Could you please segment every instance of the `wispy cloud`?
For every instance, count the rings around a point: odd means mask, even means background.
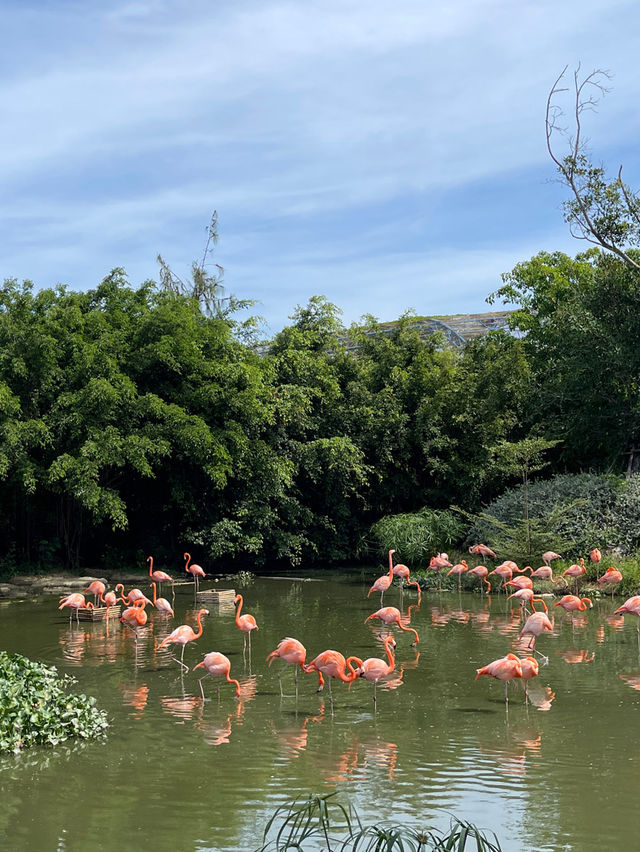
[[[302,292],[330,278],[349,305],[371,301],[364,310],[383,315],[400,301],[423,312],[464,311],[470,298],[474,263],[477,281],[499,276],[514,251],[569,245],[558,210],[542,205],[540,196],[555,198],[541,182],[553,174],[545,154],[542,121],[546,94],[555,74],[566,63],[611,68],[616,74],[614,93],[588,123],[602,157],[629,144],[637,132],[638,116],[627,107],[640,96],[636,65],[640,11],[632,0],[509,3],[501,0],[455,0],[437,7],[419,0],[325,0],[321,2],[206,2],[201,1],[61,2],[18,3],[5,9],[6,47],[2,60],[0,173],[5,201],[0,217],[5,236],[0,254],[0,274],[31,277],[43,286],[62,279],[79,288],[95,283],[111,266],[125,265],[134,281],[154,274],[157,251],[179,265],[196,255],[212,208],[219,210],[222,234],[220,253],[230,287],[259,296],[274,327],[281,325]],[[393,300],[388,300],[380,283],[388,266],[396,270]],[[442,292],[424,280],[443,280],[437,266],[443,257],[452,271]],[[535,244],[531,235],[544,236],[555,244]],[[314,257],[325,258],[324,270],[311,264]],[[518,216],[504,214],[519,199]]]

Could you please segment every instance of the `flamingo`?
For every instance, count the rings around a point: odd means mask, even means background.
[[[213,651],[205,655],[203,660],[194,666],[194,671],[198,668],[205,668],[208,672],[198,680],[203,701],[205,699],[202,681],[206,676],[217,677],[225,677],[227,682],[235,684],[235,697],[239,699],[240,693],[240,686],[238,680],[230,678],[230,670],[231,664],[229,659],[222,653]],[[218,698],[220,695],[220,688],[218,684]]]
[[[629,598],[617,609],[616,609],[614,614],[632,614],[640,619],[640,594]],[[637,623],[636,627],[640,637],[640,625]]]
[[[511,586],[517,590],[520,590],[526,588],[533,589],[533,581],[528,577],[522,575],[517,577],[516,577],[506,583],[505,582],[505,586]]]
[[[537,602],[541,603],[546,613],[548,609],[545,602],[542,598],[535,598],[533,589],[523,588],[508,596],[507,601],[514,597],[519,599],[524,610],[526,602],[530,604],[533,612],[537,612],[533,603]]]
[[[608,584],[611,588],[611,595],[613,600],[614,586],[621,582],[623,578],[623,576],[621,572],[613,566],[610,566],[607,570],[604,575],[597,579],[597,582],[603,587]]]
[[[190,670],[183,662],[184,650],[186,644],[199,638],[203,632],[203,628],[201,620],[203,615],[208,615],[209,611],[205,609],[199,609],[196,615],[196,619],[198,630],[196,633],[189,625],[184,624],[177,627],[158,645],[158,650],[168,644],[176,644],[182,646],[181,656],[180,660],[171,655],[172,659],[179,663],[183,669]]]
[[[83,592],[83,594],[93,594],[94,598],[94,606],[97,606],[99,599],[102,599],[106,589],[106,587],[104,583],[98,580],[96,580],[91,582],[87,588]]]
[[[452,574],[457,575],[458,579],[458,591],[461,592],[461,577],[462,573],[467,572],[469,569],[466,561],[462,558],[461,562],[456,564],[448,571],[446,577]]]
[[[102,601],[107,608],[109,608],[116,605],[118,599],[115,591],[108,591],[103,595]]]
[[[508,704],[508,685],[511,680],[522,677],[522,671],[520,658],[513,653],[509,653],[504,657],[498,659],[478,669],[477,668],[476,680],[481,676],[486,675],[494,678],[503,681],[505,685],[505,704]]]
[[[546,630],[553,631],[553,626],[546,613],[539,612],[535,612],[528,617],[519,635],[520,639],[528,635],[530,638],[527,648],[530,649],[534,648],[536,638]]]
[[[145,599],[139,598],[132,605],[125,609],[119,621],[133,630],[134,634],[134,640],[137,646],[138,638],[138,629],[146,625],[148,618],[147,614],[145,610],[146,603]]]
[[[275,658],[281,658],[285,663],[283,668],[278,674],[281,696],[283,696],[281,677],[288,665],[294,665],[294,676],[296,697],[298,692],[297,671],[297,665],[304,671],[306,655],[306,649],[302,643],[297,640],[287,636],[285,639],[281,640],[276,649],[269,654],[266,659],[270,666]],[[324,684],[321,672],[318,672],[319,678],[319,690]]]
[[[484,557],[490,557],[496,559],[497,557],[494,551],[484,544],[480,543],[479,544],[473,545],[468,548],[470,554],[478,555]]]
[[[94,605],[90,602],[86,604],[84,595],[80,593],[72,593],[60,599],[58,609],[61,610],[65,607],[70,608],[70,614],[69,623],[71,623],[73,611],[75,610],[76,614],[76,620],[79,626],[79,609],[92,609]]]
[[[412,643],[412,647],[418,644],[419,638],[417,631],[413,628],[407,627],[402,623],[402,619],[400,611],[394,607],[384,607],[373,613],[365,619],[365,623],[371,619],[376,619],[381,620],[385,625],[396,624],[402,631],[411,632],[415,635],[415,642]]]
[[[237,627],[245,634],[243,638],[243,654],[245,649],[248,635],[249,649],[249,655],[251,652],[251,631],[255,629],[259,629],[254,616],[249,614],[240,615],[243,605],[243,597],[241,594],[237,594],[234,599],[234,604],[238,604],[235,616],[235,622]]]
[[[526,566],[522,571],[530,570],[530,577],[552,582],[552,583],[563,582],[567,585],[567,581],[563,576],[557,577],[553,577],[553,570],[550,566],[545,565],[538,568],[534,571],[530,566]]]
[[[191,573],[193,577],[195,586],[195,592],[197,596],[199,588],[199,577],[205,577],[206,575],[202,567],[196,564],[190,564],[191,557],[189,553],[184,553],[183,556],[186,562],[185,567],[185,571]]]
[[[390,674],[395,668],[395,662],[392,649],[396,647],[396,643],[392,636],[388,636],[384,641],[385,651],[387,655],[388,663],[379,658],[368,658],[361,663],[356,670],[357,676],[362,677],[373,683],[373,701],[375,707],[376,701],[376,688],[378,680],[383,677]]]
[[[440,571],[446,568],[452,568],[453,566],[451,562],[450,562],[446,553],[439,553],[435,556],[431,557],[429,564],[427,567],[430,570],[438,572],[438,591],[441,591],[441,578]]]
[[[153,604],[160,614],[171,616],[174,616],[174,611],[167,599],[156,596],[156,583],[152,581],[153,597]]]
[[[384,592],[391,586],[393,579],[393,567],[392,556],[395,550],[391,549],[388,554],[389,564],[389,570],[388,574],[382,575],[375,580],[368,592],[367,596],[368,598],[373,591],[380,591],[380,602],[382,606]]]
[[[153,582],[157,583],[161,595],[162,593],[162,582],[170,582],[172,589],[172,600],[175,601],[174,579],[164,571],[158,570],[153,570],[153,556],[147,557],[147,562],[149,562],[149,576]]]
[[[490,582],[486,579],[489,572],[487,568],[482,565],[477,566],[468,570],[468,575],[478,576],[487,586],[487,594],[490,594],[491,590],[491,586]]]
[[[533,657],[530,656],[520,660],[521,664],[521,675],[524,685],[525,701],[528,701],[528,693],[527,682],[531,679],[539,674],[539,666],[537,660]]]
[[[562,597],[561,600],[554,604],[554,607],[562,607],[566,612],[581,611],[585,611],[588,603],[590,608],[593,606],[592,601],[587,597],[580,598],[574,595],[568,594]]]
[[[552,551],[548,551],[542,554],[543,562],[548,566],[551,561],[562,558],[560,555]]]
[[[576,588],[577,584],[578,578],[586,573],[586,568],[584,564],[584,561],[581,557],[579,560],[579,564],[574,564],[564,571],[562,576],[565,577],[569,576],[575,580]]]
[[[601,561],[602,557],[601,551],[596,547],[591,550],[589,554],[591,561],[598,563]]]
[[[501,578],[502,582],[500,588],[504,587],[507,582],[511,581],[513,574],[513,570],[510,566],[504,563],[495,568],[493,571],[489,572],[488,577],[492,574],[496,574]]]
[[[419,583],[410,579],[410,569],[405,564],[397,564],[393,566],[393,577],[400,577],[400,584],[401,596],[403,591],[403,584],[405,580],[409,586],[415,586],[416,588],[419,604],[421,601],[421,589]],[[396,551],[389,551],[392,553]]]
[[[303,670],[307,673],[315,671],[322,674],[328,678],[330,699],[331,705],[333,709],[333,702],[331,684],[331,679],[335,678],[347,683],[351,683],[357,676],[352,661],[363,662],[358,658],[350,656],[346,661],[342,653],[329,649],[319,654],[308,664],[304,665]],[[345,673],[346,668],[349,673]],[[319,692],[323,687],[319,687]]]
[[[120,590],[120,599],[124,605],[129,606],[133,605],[137,600],[144,600],[146,604],[152,605],[152,601],[147,597],[144,594],[140,589],[136,588],[131,589],[125,597],[124,592],[124,587],[121,583],[116,586],[116,591]]]

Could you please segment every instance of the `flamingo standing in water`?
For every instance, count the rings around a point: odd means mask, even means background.
[[[525,701],[528,701],[528,690],[527,685],[528,681],[539,674],[539,666],[535,657],[527,657],[520,660],[521,664],[521,675],[524,685]]]
[[[416,588],[419,604],[421,601],[421,589],[419,583],[410,579],[410,569],[405,564],[397,564],[393,566],[393,576],[400,578],[400,584],[401,598],[403,593],[403,584],[406,580],[408,586],[415,586]],[[390,555],[396,551],[389,551]]]
[[[102,600],[106,587],[104,583],[98,580],[96,580],[91,582],[87,588],[83,592],[83,594],[93,594],[94,598],[94,607],[98,605],[99,600]]]
[[[199,577],[205,577],[206,575],[202,567],[197,564],[190,563],[191,557],[189,553],[184,553],[183,557],[185,560],[185,571],[190,572],[194,580],[195,588],[195,594],[197,595],[199,588]]]
[[[208,673],[198,680],[203,701],[205,699],[202,681],[206,676],[217,677],[225,677],[227,682],[235,684],[235,697],[239,699],[240,693],[240,686],[238,680],[230,678],[230,670],[231,664],[228,658],[223,654],[215,651],[206,654],[203,660],[194,666],[194,671],[198,668],[205,668]],[[220,697],[220,687],[218,684],[218,697]]]
[[[580,598],[574,595],[569,594],[564,596],[553,606],[556,607],[560,606],[565,612],[584,611],[587,609],[587,604],[591,609],[593,605],[591,600],[586,597]]]
[[[76,613],[76,620],[79,626],[79,615],[78,611],[81,609],[92,609],[93,605],[90,601],[88,604],[85,600],[84,595],[80,593],[72,593],[60,599],[58,609],[61,610],[65,607],[70,608],[70,613],[69,624],[71,622],[74,609]]]
[[[132,588],[125,596],[124,591],[124,585],[121,583],[116,585],[116,591],[120,590],[120,599],[125,606],[130,606],[139,600],[144,600],[146,604],[152,605],[152,601],[147,597],[144,594],[139,588]]]
[[[457,575],[458,579],[458,591],[461,592],[461,575],[469,570],[467,563],[463,558],[461,562],[456,564],[448,571],[446,576],[452,575]]]
[[[387,655],[388,663],[379,658],[368,658],[361,663],[356,670],[356,675],[364,678],[373,684],[373,698],[374,706],[376,703],[376,688],[378,680],[383,677],[390,674],[395,669],[395,662],[392,648],[396,648],[396,643],[392,636],[388,636],[384,641],[385,651]]]
[[[477,669],[476,680],[481,676],[486,675],[494,678],[503,681],[505,685],[505,704],[508,704],[508,685],[513,679],[522,677],[522,670],[520,658],[512,653],[508,653],[505,657],[495,660],[481,668]]]
[[[165,598],[156,596],[156,583],[152,581],[153,597],[153,605],[155,606],[159,613],[173,617],[174,613],[172,606]]]
[[[517,577],[516,577],[506,583],[505,582],[505,587],[511,586],[517,590],[526,589],[533,589],[533,581],[528,577],[522,575]]]
[[[329,649],[316,656],[310,663],[305,665],[302,669],[307,673],[316,671],[328,678],[330,701],[333,710],[333,702],[331,684],[331,679],[335,678],[347,683],[351,683],[357,676],[356,671],[353,665],[353,661],[360,663],[362,662],[359,658],[351,656],[345,660],[345,657],[339,652]],[[344,671],[348,669],[348,674]],[[319,687],[319,692],[323,687]]]
[[[537,612],[534,605],[535,601],[541,603],[546,613],[548,609],[545,602],[542,598],[536,598],[533,589],[524,588],[517,591],[510,595],[506,600],[509,600],[515,596],[521,603],[522,608],[524,609],[527,603],[530,604],[532,611]]]
[[[468,570],[468,575],[478,576],[487,586],[487,594],[491,594],[491,586],[490,582],[486,579],[489,572],[487,568],[482,565],[480,565]]]
[[[391,586],[393,579],[393,567],[392,556],[395,550],[391,549],[388,554],[389,564],[389,570],[388,574],[382,575],[375,580],[368,592],[367,596],[368,598],[373,591],[380,591],[380,602],[382,606],[384,592]]]
[[[525,636],[529,636],[529,642],[527,646],[529,650],[534,649],[536,638],[545,631],[553,631],[553,626],[546,613],[536,612],[528,617],[519,635],[520,640]]]
[[[597,582],[603,587],[606,585],[610,585],[611,589],[611,595],[613,600],[614,586],[621,582],[623,578],[623,576],[621,572],[613,566],[610,566],[602,576],[597,579]]]
[[[302,643],[295,639],[288,637],[280,641],[276,649],[269,654],[266,659],[270,667],[274,659],[279,658],[285,662],[284,668],[278,673],[281,697],[283,693],[281,677],[288,665],[294,665],[294,671],[295,691],[297,696],[298,692],[297,669],[298,665],[304,671],[306,655],[306,649]],[[319,678],[319,689],[323,688],[324,682],[321,672],[318,672]]]
[[[255,629],[259,629],[256,621],[253,615],[247,614],[240,616],[243,605],[243,595],[237,594],[234,599],[234,604],[238,604],[235,616],[235,621],[237,628],[244,632],[243,643],[243,654],[245,651],[248,635],[249,653],[251,655],[251,632]]]
[[[186,644],[195,640],[202,636],[203,628],[201,619],[203,615],[208,615],[209,611],[205,609],[199,609],[196,615],[196,620],[198,628],[197,632],[192,629],[191,626],[184,624],[177,627],[158,645],[158,650],[168,644],[172,644],[181,645],[182,648],[180,661],[175,656],[170,655],[174,660],[180,664],[183,669],[189,672],[189,668],[184,664],[183,657]]]
[[[401,612],[396,607],[384,607],[373,613],[365,619],[365,623],[372,619],[376,619],[381,620],[384,624],[389,625],[394,624],[404,631],[411,632],[415,635],[415,641],[412,646],[418,645],[419,637],[417,631],[413,628],[405,626],[402,622]]]
[[[164,571],[153,569],[153,557],[150,556],[146,559],[149,564],[149,576],[152,582],[157,583],[161,595],[162,593],[162,582],[170,582],[172,589],[172,600],[175,601],[174,579]]]
[[[134,640],[137,647],[138,637],[138,630],[147,624],[148,617],[145,609],[146,603],[146,599],[137,599],[132,606],[125,609],[119,621],[132,629],[134,634]]]
[[[488,576],[494,574],[500,577],[502,581],[499,590],[503,588],[512,578],[513,574],[513,570],[510,566],[504,563],[495,568],[493,571],[489,572]]]
[[[427,566],[428,570],[436,571],[438,575],[438,591],[441,592],[441,576],[440,572],[444,569],[453,567],[452,563],[450,562],[446,553],[438,553],[430,559],[429,565]]]
[[[633,614],[640,619],[640,595],[629,597],[620,607],[615,610],[615,614]],[[637,621],[636,628],[640,637],[640,625]]]

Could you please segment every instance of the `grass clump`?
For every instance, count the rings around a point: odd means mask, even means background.
[[[433,828],[417,829],[410,826],[386,823],[363,825],[354,810],[333,800],[335,793],[319,796],[311,796],[305,800],[295,800],[276,809],[264,830],[264,844],[257,852],[289,850],[322,850],[326,852],[433,852],[462,852],[468,847],[478,852],[501,852],[501,847],[497,838],[493,833],[491,837],[470,823],[452,816],[448,832],[442,832]],[[270,834],[276,835],[268,840]]]
[[[95,699],[82,694],[67,693],[67,687],[76,682],[70,675],[60,675],[55,668],[31,660],[21,655],[0,651],[0,752],[11,752],[18,753],[21,749],[35,745],[56,745],[72,737],[89,738],[100,736],[108,726],[106,713],[95,707]]]
[[[370,533],[375,551],[385,557],[389,549],[396,549],[395,561],[405,563],[414,571],[426,564],[434,553],[446,550],[453,544],[460,541],[464,535],[465,525],[453,512],[446,510],[433,510],[425,508],[416,513],[384,516],[371,527]]]

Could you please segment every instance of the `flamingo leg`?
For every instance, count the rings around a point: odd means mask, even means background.
[[[198,680],[201,693],[203,702],[205,700],[204,689],[203,691],[202,680],[208,675],[204,675],[203,677]]]

